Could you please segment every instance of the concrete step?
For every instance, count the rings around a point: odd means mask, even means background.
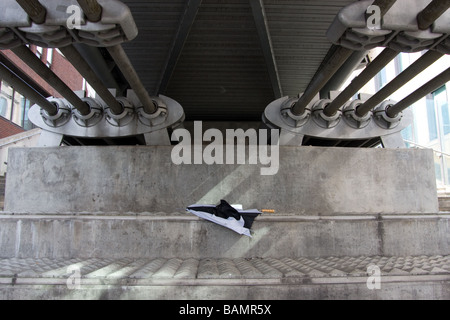
[[[351,257],[289,258],[256,257],[250,258],[163,258],[119,258],[115,259],[93,258],[52,259],[48,258],[18,258],[0,259],[0,299],[192,299],[259,299],[277,300],[282,299],[450,299],[450,256],[435,255],[431,256],[359,256]],[[374,277],[373,270],[377,270]]]
[[[449,238],[450,230],[450,214],[420,215],[415,214],[393,215],[352,215],[316,216],[269,214],[264,214],[256,218],[252,227],[253,237],[242,236],[222,226],[201,219],[191,213],[157,213],[116,215],[94,214],[31,214],[23,215],[4,212],[0,217],[0,257],[41,257],[64,258],[92,256],[102,258],[118,258],[122,257],[139,258],[169,257],[190,258],[237,258],[266,257],[281,258],[286,257],[297,258],[302,257],[378,255],[419,255],[450,254]]]

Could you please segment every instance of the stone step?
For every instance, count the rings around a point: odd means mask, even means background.
[[[206,258],[202,259],[190,258],[165,257],[151,258],[119,258],[115,259],[93,258],[52,259],[48,258],[18,258],[0,259],[0,299],[52,299],[56,298],[71,299],[96,299],[100,297],[110,299],[257,299],[370,299],[409,299],[413,298],[450,299],[448,284],[450,280],[450,256],[435,255],[429,256],[374,256],[295,258],[286,257],[282,258],[263,257],[243,258]],[[372,270],[376,270],[375,277]]]
[[[450,232],[450,214],[419,215],[415,214],[391,215],[366,215],[356,214],[325,216],[314,216],[278,214],[264,214],[256,218],[251,229],[253,233],[251,237],[244,236],[217,224],[201,219],[190,213],[174,213],[170,214],[158,213],[110,215],[100,214],[33,214],[21,215],[4,212],[0,216],[0,257],[42,257],[65,258],[92,256],[110,259],[123,257],[140,258],[173,257],[186,258],[231,258],[264,257],[281,258],[285,257],[298,258],[302,257],[378,255],[419,255],[450,254],[448,239]]]

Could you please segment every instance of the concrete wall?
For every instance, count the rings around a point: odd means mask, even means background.
[[[411,149],[361,149],[306,147],[280,147],[280,161],[278,174],[264,176],[260,174],[261,164],[255,165],[248,164],[240,165],[173,164],[171,158],[172,147],[120,146],[101,147],[14,148],[10,150],[5,203],[5,212],[24,213],[101,212],[105,213],[148,212],[182,212],[186,206],[196,203],[215,204],[222,198],[232,203],[241,203],[246,208],[275,209],[277,213],[291,213],[299,215],[369,213],[434,213],[438,211],[438,204],[432,151]]]
[[[33,147],[37,145],[40,135],[42,129],[34,129],[0,139],[0,175],[4,175],[7,171],[7,165],[4,163],[8,161],[8,149],[16,147]]]
[[[446,255],[450,254],[450,215],[372,216],[331,216],[325,217],[264,215],[257,218],[252,227],[253,237],[242,236],[230,230],[187,213],[174,215],[102,216],[56,216],[6,215],[0,216],[0,258],[45,258],[71,258],[75,257],[118,258],[173,258],[209,258],[270,257],[274,258],[363,256],[393,256]]]

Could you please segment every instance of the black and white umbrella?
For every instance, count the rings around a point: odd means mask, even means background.
[[[230,229],[238,233],[251,237],[250,230],[254,220],[261,212],[256,209],[252,209],[246,210],[238,209],[232,206],[224,200],[221,200],[219,205],[210,205],[196,204],[188,206],[186,210],[189,212],[194,214],[201,218],[205,219]]]

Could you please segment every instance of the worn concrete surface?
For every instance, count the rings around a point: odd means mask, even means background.
[[[264,176],[260,174],[261,164],[225,165],[188,164],[174,165],[171,160],[172,147],[111,146],[101,147],[17,148],[10,151],[6,190],[5,211],[18,213],[111,212],[171,212],[183,210],[187,205],[198,203],[213,204],[224,198],[231,203],[242,203],[245,208],[274,209],[280,213],[293,213],[300,215],[351,213],[438,213],[438,205],[432,151],[405,149],[400,150],[303,147],[280,147],[280,161],[278,174]]]
[[[17,259],[0,259],[0,299],[197,299],[205,299],[209,301],[216,299],[234,300],[259,299],[275,300],[280,299],[450,299],[450,256],[425,256],[358,256],[354,257],[296,258],[208,259],[186,259],[174,258],[134,259],[130,258],[112,259],[91,258],[87,259],[41,259],[37,258]],[[378,267],[377,280],[370,278],[372,265]],[[368,286],[368,282],[373,285],[376,280],[379,286]]]
[[[430,150],[350,149],[302,147],[281,147],[279,172],[272,176],[260,176],[261,165],[174,165],[171,160],[171,147],[64,147],[58,148],[11,149],[7,175],[5,212],[0,213],[0,299],[300,299],[449,299],[450,214],[439,213],[432,155]],[[232,203],[242,203],[245,208],[276,209],[276,213],[260,215],[252,225],[253,238],[244,236],[183,211],[187,205],[195,203],[216,203],[223,198]],[[367,264],[380,266],[382,281],[381,289],[369,290]],[[81,267],[81,287],[74,290],[68,287],[68,265]]]
[[[264,215],[257,218],[252,227],[253,237],[242,236],[228,229],[208,221],[202,220],[190,213],[174,215],[152,214],[141,216],[29,216],[7,215],[0,216],[0,258],[49,258],[100,257],[105,259],[126,257],[135,258],[173,257],[184,258],[203,258],[290,257],[294,258],[311,257],[374,255],[388,256],[401,255],[411,255],[450,254],[450,215],[400,216],[396,215],[384,216],[291,216]]]

